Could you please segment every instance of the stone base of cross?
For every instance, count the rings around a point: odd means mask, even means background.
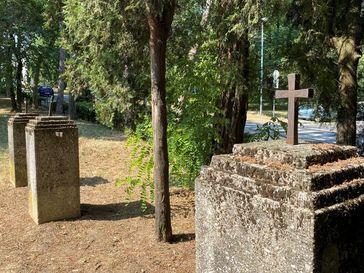
[[[298,105],[297,98],[313,98],[313,89],[299,89],[300,81],[300,74],[288,74],[288,90],[276,90],[275,97],[279,99],[282,98],[288,98],[288,117],[287,140],[287,144],[294,145],[298,145]]]

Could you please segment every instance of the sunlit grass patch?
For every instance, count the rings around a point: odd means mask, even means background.
[[[81,121],[77,121],[77,126],[79,130],[79,136],[83,138],[95,139],[116,140],[122,140],[124,139],[124,135],[121,131],[117,130],[113,130],[105,126],[98,124],[89,122]]]
[[[248,111],[247,116],[247,120],[251,122],[256,122],[263,123],[268,122],[270,121],[272,116],[273,116],[272,111],[267,111],[262,113],[264,114],[260,115],[259,112],[249,111]],[[287,111],[276,111],[275,113],[275,117],[277,117],[280,119],[286,119],[287,115]]]

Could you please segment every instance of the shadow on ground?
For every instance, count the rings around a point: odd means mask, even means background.
[[[108,180],[104,178],[99,176],[94,176],[96,177],[89,177],[81,178],[80,181],[80,185],[83,186],[89,186],[94,187],[101,184],[106,184],[110,182]]]
[[[177,234],[173,235],[173,241],[171,242],[175,243],[178,243],[191,241],[195,240],[195,233],[189,233],[185,234]]]
[[[145,211],[142,210],[140,201],[133,201],[135,202],[126,203],[104,204],[81,204],[81,220],[97,220],[102,221],[106,220],[113,221],[132,218],[141,217],[151,216],[154,212],[154,206],[148,203],[146,205],[147,207]]]

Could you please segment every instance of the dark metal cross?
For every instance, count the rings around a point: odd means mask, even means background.
[[[296,145],[298,144],[298,107],[297,98],[313,98],[313,89],[299,89],[300,79],[300,74],[288,74],[288,90],[277,90],[275,94],[276,98],[288,98],[288,117],[287,140],[287,144]]]

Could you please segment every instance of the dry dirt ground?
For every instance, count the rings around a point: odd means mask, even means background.
[[[171,272],[189,273],[195,271],[194,208],[194,192],[178,189],[172,189],[171,201],[172,205],[172,220],[175,243],[171,244],[157,243],[154,238],[154,217],[152,204],[146,213],[142,213],[137,198],[128,205],[123,189],[114,186],[116,178],[127,174],[129,155],[124,138],[121,134],[87,123],[80,123],[80,155],[81,201],[82,217],[74,220],[53,222],[37,226],[27,213],[27,188],[13,188],[8,179],[8,157],[5,142],[7,134],[4,115],[8,114],[7,101],[0,98],[0,117],[2,121],[0,127],[0,272],[56,272]]]

